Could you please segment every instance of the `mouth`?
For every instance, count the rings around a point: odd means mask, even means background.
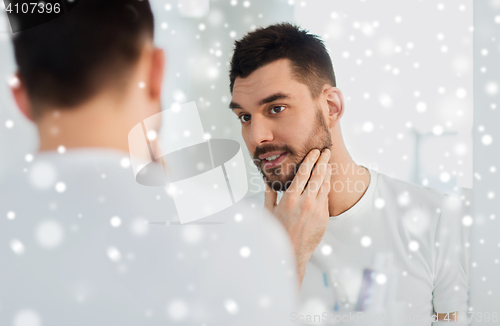
[[[265,154],[260,157],[259,157],[263,163],[263,169],[268,169],[273,168],[277,166],[283,162],[286,157],[288,153],[286,152],[282,152],[284,153],[271,153]]]

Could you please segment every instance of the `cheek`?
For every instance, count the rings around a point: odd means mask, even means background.
[[[293,148],[301,147],[299,146],[301,145],[303,141],[303,137],[304,133],[301,131],[300,126],[288,126],[290,127],[285,127],[280,129],[278,133],[276,133],[275,137],[277,140],[278,138],[281,143],[284,143],[288,145]]]

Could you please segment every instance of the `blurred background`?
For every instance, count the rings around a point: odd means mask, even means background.
[[[341,123],[345,142],[354,160],[390,176],[459,196],[467,207],[467,214],[473,217],[470,247],[472,255],[470,260],[471,282],[471,311],[500,311],[500,281],[496,279],[499,269],[499,248],[497,216],[500,205],[495,197],[498,181],[497,168],[500,150],[494,140],[499,133],[498,100],[500,47],[497,41],[500,21],[500,0],[437,0],[264,0],[151,0],[155,18],[156,44],[166,50],[167,68],[163,90],[163,108],[168,109],[176,103],[196,102],[205,132],[211,138],[237,139],[245,150],[248,178],[258,178],[249,184],[249,194],[263,188],[251,186],[261,182],[260,175],[252,163],[240,134],[240,123],[228,108],[230,98],[228,76],[229,62],[234,41],[255,28],[283,21],[294,22],[323,38],[332,58],[338,85],[346,99],[346,110]],[[0,174],[6,173],[8,166],[18,159],[35,152],[38,145],[34,126],[17,111],[8,87],[8,82],[15,69],[5,13],[0,12],[0,115]]]

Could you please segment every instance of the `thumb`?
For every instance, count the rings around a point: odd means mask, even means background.
[[[276,205],[277,198],[277,194],[274,190],[270,188],[264,180],[265,188],[266,186],[265,195],[265,204],[264,206],[271,212],[273,212]]]

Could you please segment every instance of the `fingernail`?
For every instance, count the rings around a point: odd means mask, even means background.
[[[324,151],[324,153],[330,155],[331,153],[331,152],[327,147]]]
[[[317,149],[314,149],[313,151],[313,155],[314,157],[318,157],[320,153],[321,152]]]

